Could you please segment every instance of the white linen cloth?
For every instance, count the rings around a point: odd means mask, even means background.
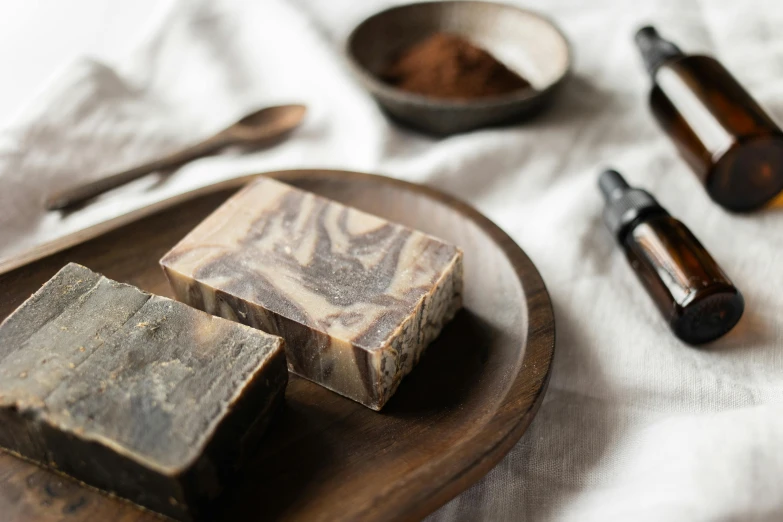
[[[575,52],[575,71],[555,106],[535,120],[515,127],[479,131],[437,140],[396,127],[387,120],[351,76],[340,56],[345,35],[365,16],[392,3],[383,1],[183,0],[167,7],[138,49],[124,61],[108,64],[84,59],[53,81],[0,135],[0,251],[43,238],[50,223],[35,216],[45,193],[147,159],[206,135],[250,109],[278,102],[304,101],[313,111],[305,126],[283,145],[249,156],[208,158],[179,170],[165,187],[279,168],[324,167],[369,171],[432,185],[471,202],[513,236],[539,267],[553,300],[557,325],[557,344],[551,383],[540,412],[520,442],[485,478],[431,516],[431,521],[650,520],[783,520],[783,318],[783,273],[780,269],[783,217],[780,208],[743,216],[729,214],[714,204],[651,118],[647,105],[648,80],[632,42],[633,31],[649,21],[687,50],[715,53],[778,119],[783,115],[783,11],[777,1],[689,0],[624,1],[528,0],[518,2],[553,17],[569,36]],[[617,167],[632,182],[648,189],[698,236],[744,293],[746,314],[732,333],[702,350],[685,346],[673,337],[601,223],[596,177],[607,164]],[[155,180],[142,180],[127,189],[127,199],[138,197]],[[101,204],[92,220],[111,215],[122,202]]]

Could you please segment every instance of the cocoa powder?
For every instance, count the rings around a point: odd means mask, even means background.
[[[457,35],[448,33],[436,33],[405,50],[392,62],[382,74],[382,78],[390,84],[407,91],[433,97],[451,99],[469,99],[495,96],[530,87],[530,83],[508,68],[486,51]]]

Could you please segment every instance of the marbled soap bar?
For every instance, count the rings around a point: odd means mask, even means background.
[[[179,519],[193,518],[220,490],[226,479],[258,440],[275,406],[281,402],[288,378],[282,339],[199,311],[178,302],[145,293],[134,287],[112,281],[76,264],[68,264],[0,325],[0,446],[154,510]]]
[[[458,248],[427,235],[270,179],[261,178],[234,195],[162,258],[161,263],[178,298],[194,307],[285,337],[288,370],[379,411],[396,390],[402,378],[415,366],[424,350],[459,309],[462,301],[462,253]]]

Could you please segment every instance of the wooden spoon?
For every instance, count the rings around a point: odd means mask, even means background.
[[[110,190],[153,172],[174,168],[193,160],[210,155],[230,145],[254,146],[283,135],[300,125],[306,112],[306,106],[295,104],[269,107],[251,113],[225,129],[199,143],[167,156],[97,180],[56,193],[47,200],[46,205],[47,210],[61,210],[84,202]]]

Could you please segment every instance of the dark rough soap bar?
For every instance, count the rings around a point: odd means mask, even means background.
[[[0,446],[166,515],[186,520],[197,515],[218,494],[227,478],[259,439],[275,406],[281,402],[287,381],[283,339],[193,309],[185,305],[105,278],[77,264],[68,264],[0,325]]]
[[[160,261],[178,298],[194,307],[262,329],[285,338],[289,370],[379,411],[431,342],[462,305],[462,252],[456,247],[422,233],[264,177],[236,194],[192,231]]]

